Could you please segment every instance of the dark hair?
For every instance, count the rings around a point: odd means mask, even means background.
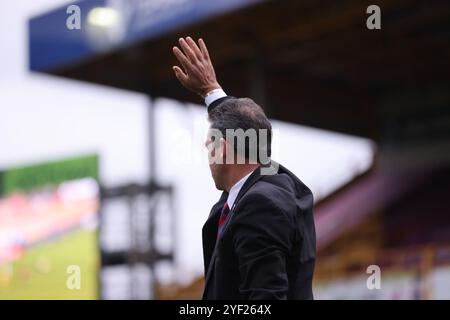
[[[252,148],[256,147],[257,162],[261,164],[260,152],[267,157],[271,156],[272,127],[262,108],[250,98],[228,98],[209,112],[208,117],[211,124],[211,128],[219,130],[224,138],[227,139],[226,130],[229,129],[235,130],[242,129],[245,133],[249,129],[254,129],[256,132],[257,146],[251,146],[249,139],[245,138],[245,153],[243,156],[249,160],[250,150],[256,151]],[[239,153],[237,139],[235,136],[233,142],[235,154]],[[267,136],[261,136],[260,129],[266,130]]]

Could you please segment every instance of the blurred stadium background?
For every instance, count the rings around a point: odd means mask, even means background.
[[[446,1],[380,1],[382,30],[366,29],[367,7],[373,3],[367,1],[161,0],[89,0],[70,2],[64,0],[0,1],[0,299],[165,299],[200,298],[202,291],[201,227],[218,195],[209,174],[203,142],[207,126],[206,112],[199,99],[182,89],[171,72],[175,61],[170,50],[180,36],[204,37],[225,91],[236,96],[250,96],[265,108],[274,125],[274,159],[286,165],[314,190],[318,253],[314,287],[316,299],[450,299],[450,63],[450,3]],[[368,265],[379,265],[382,272],[381,290],[369,290],[366,285]],[[66,29],[67,7],[73,3],[81,8],[81,30]],[[81,269],[81,289],[67,288],[68,267],[74,265]]]

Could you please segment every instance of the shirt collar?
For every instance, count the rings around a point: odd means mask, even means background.
[[[228,205],[231,210],[242,187],[248,178],[253,172],[254,171],[252,171],[242,178],[236,183],[233,185],[229,192],[229,194],[227,200]]]

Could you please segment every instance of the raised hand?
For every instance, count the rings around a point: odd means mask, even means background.
[[[179,43],[181,50],[176,46],[173,47],[173,51],[175,55],[182,67],[177,66],[173,66],[174,73],[184,87],[198,94],[203,97],[212,90],[221,88],[217,81],[214,69],[208,51],[204,42],[202,39],[198,39],[198,44],[190,37],[184,38],[180,38]]]

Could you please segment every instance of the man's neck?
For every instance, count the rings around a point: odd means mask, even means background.
[[[248,164],[244,165],[234,165],[230,172],[228,176],[228,182],[226,186],[225,191],[229,192],[232,187],[244,177],[259,167],[259,164],[255,164],[251,165]]]

